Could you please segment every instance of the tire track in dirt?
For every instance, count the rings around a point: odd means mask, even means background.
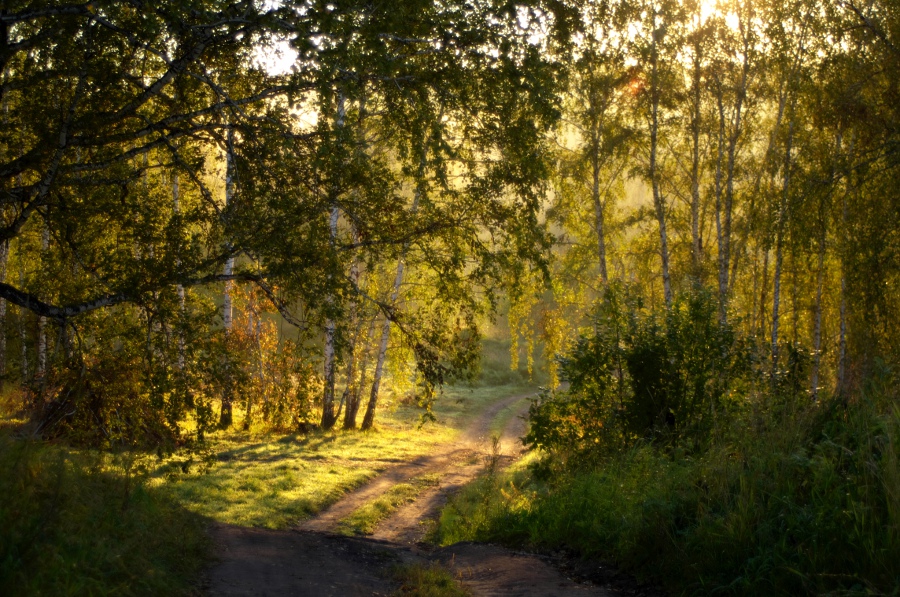
[[[490,429],[499,413],[534,394],[521,394],[502,399],[492,404],[479,414],[455,442],[435,447],[439,452],[419,457],[409,463],[397,465],[389,468],[360,488],[349,493],[311,519],[305,521],[298,526],[300,530],[319,532],[333,532],[340,521],[364,505],[382,495],[395,485],[426,474],[447,473],[464,470],[475,471],[467,478],[473,478],[483,465],[480,456],[484,445],[490,441]]]
[[[475,453],[474,458],[445,468],[438,485],[419,494],[415,500],[403,506],[376,527],[373,538],[405,545],[413,545],[422,542],[449,499],[484,471],[488,461],[493,455],[493,446],[490,433],[491,423],[485,427],[482,423],[475,432],[478,436],[469,440],[475,442],[473,449]],[[523,417],[527,412],[529,395],[514,396],[504,401],[505,405],[493,412],[492,421],[508,408],[514,411],[499,435],[498,453],[499,459],[498,465],[501,469],[507,467],[525,452],[519,438],[526,432],[527,424]]]
[[[207,572],[197,590],[203,594],[237,596],[264,595],[345,596],[391,595],[396,588],[388,570],[397,565],[440,566],[449,570],[471,596],[538,597],[610,597],[614,595],[650,595],[573,582],[543,557],[489,545],[462,543],[435,550],[419,543],[426,529],[419,522],[435,518],[450,495],[481,473],[492,447],[490,433],[494,423],[506,409],[514,409],[500,436],[501,451],[508,453],[499,465],[504,467],[522,454],[518,438],[525,433],[526,422],[519,416],[527,410],[529,393],[499,400],[480,413],[456,442],[444,446],[441,452],[392,467],[356,491],[350,493],[312,519],[291,530],[279,531],[214,524],[210,530],[219,560]],[[349,537],[333,533],[339,521],[397,484],[430,473],[444,473],[439,488],[422,493],[417,500],[403,507],[377,527],[375,537]]]

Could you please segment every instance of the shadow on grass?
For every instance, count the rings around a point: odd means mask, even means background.
[[[178,504],[158,489],[147,485],[132,461],[115,459],[95,454],[76,453],[52,445],[15,439],[4,433],[0,438],[0,555],[0,594],[9,595],[177,595],[191,592],[191,583],[210,552],[205,529],[208,522]]]

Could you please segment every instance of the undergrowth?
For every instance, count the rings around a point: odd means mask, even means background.
[[[771,371],[771,358],[751,340],[718,320],[716,298],[703,289],[678,296],[669,310],[651,309],[625,288],[611,288],[600,302],[592,335],[583,337],[560,362],[569,390],[545,394],[531,405],[531,427],[525,439],[532,449],[532,465],[500,474],[492,470],[446,507],[434,535],[443,544],[464,540],[497,541],[540,548],[566,547],[582,554],[613,560],[625,569],[664,583],[673,593],[753,595],[900,595],[900,408],[896,394],[897,377],[887,363],[875,363],[853,393],[832,397],[819,390],[817,402],[809,393],[809,354],[802,346],[786,343],[778,370]]]
[[[0,595],[175,595],[188,593],[193,578],[205,560],[207,544],[203,521],[146,485],[133,460],[127,456],[113,457],[75,452],[50,445],[12,438],[4,433],[0,440]]]
[[[723,441],[698,458],[667,454],[645,443],[589,469],[561,469],[547,456],[534,459],[529,467],[484,477],[451,502],[442,515],[436,538],[442,545],[464,540],[526,543],[541,549],[565,546],[587,556],[611,558],[627,570],[662,581],[676,594],[786,595],[807,594],[850,595],[900,594],[900,411],[895,407],[884,416],[863,402],[845,408],[837,404],[799,412],[773,426]]]

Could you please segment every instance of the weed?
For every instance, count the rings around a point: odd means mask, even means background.
[[[395,597],[407,596],[426,597],[465,597],[470,593],[461,588],[450,573],[437,565],[401,565],[393,569],[393,576],[395,580],[401,583],[401,587],[394,593]]]

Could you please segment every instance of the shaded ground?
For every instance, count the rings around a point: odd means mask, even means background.
[[[357,596],[390,595],[397,588],[390,571],[397,565],[438,563],[453,573],[461,585],[473,595],[523,597],[538,596],[637,595],[650,594],[621,589],[625,584],[613,582],[610,589],[593,585],[591,574],[560,572],[562,560],[517,552],[496,546],[464,543],[434,550],[421,543],[429,525],[452,494],[477,476],[492,457],[507,465],[522,452],[518,438],[525,432],[524,421],[520,416],[528,410],[527,394],[498,400],[482,412],[457,441],[441,447],[440,452],[389,468],[382,474],[294,530],[278,531],[217,524],[210,529],[219,559],[204,578],[202,590],[208,594],[228,596],[249,595]],[[340,521],[396,485],[427,474],[439,475],[440,483],[420,493],[412,503],[404,505],[377,526],[372,537],[350,537],[334,533]],[[503,422],[499,445],[495,447],[490,435]],[[580,584],[568,579],[569,575],[584,581]]]

